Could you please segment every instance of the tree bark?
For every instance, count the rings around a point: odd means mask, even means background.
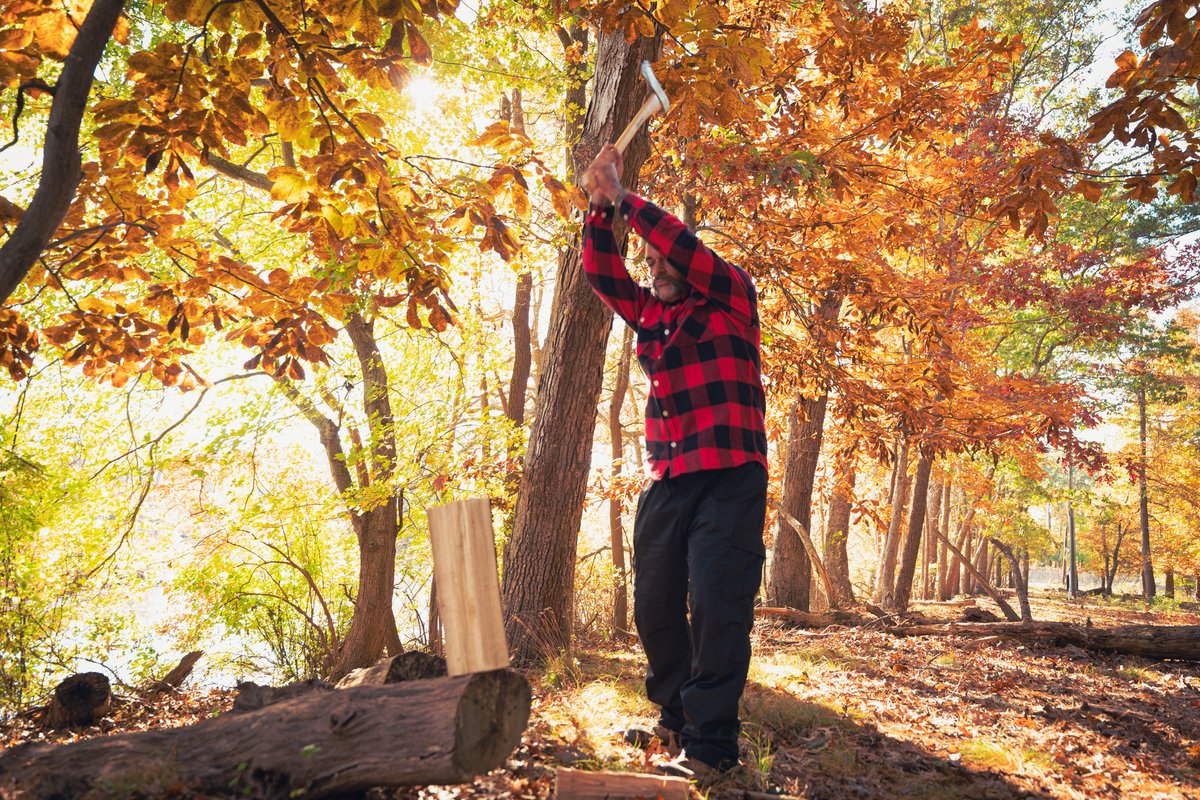
[[[1134,625],[1105,629],[1058,622],[1015,622],[955,623],[931,625],[903,625],[886,628],[889,633],[901,636],[955,636],[1014,639],[1058,645],[1072,645],[1097,652],[1111,652],[1150,658],[1200,661],[1200,626],[1168,626]]]
[[[569,647],[572,633],[572,601],[578,533],[590,464],[596,412],[601,388],[605,345],[612,317],[584,280],[578,236],[574,246],[560,254],[558,281],[551,315],[549,339],[537,396],[537,415],[532,427],[519,492],[513,532],[505,551],[502,593],[508,639],[515,664],[532,664]],[[632,45],[619,32],[600,36],[594,73],[596,84],[572,163],[576,174],[582,171],[603,142],[612,140],[635,114],[644,94],[639,71],[641,60],[655,60],[661,41],[639,37]],[[623,180],[629,189],[636,190],[638,171],[649,152],[645,134],[636,137],[625,154]],[[628,231],[619,229],[618,240],[623,246]]]
[[[789,436],[780,493],[781,506],[806,530],[810,527],[812,494],[821,447],[828,397],[824,392],[817,398],[807,398],[798,392],[790,415]],[[807,553],[795,532],[781,521],[776,527],[768,594],[772,604],[806,610],[810,608],[811,568]],[[843,299],[839,293],[829,291],[811,313],[828,324],[837,320]]]
[[[1145,384],[1139,383],[1137,391],[1139,418],[1139,441],[1140,463],[1138,471],[1139,513],[1141,540],[1142,578],[1143,593],[1146,599],[1152,599],[1156,593],[1150,538],[1148,502],[1147,469],[1148,447],[1147,422],[1147,400]]]
[[[610,542],[614,574],[611,628],[614,637],[628,634],[628,587],[622,518],[622,504],[615,495],[609,502]],[[625,325],[615,384],[610,403],[608,420],[612,455],[612,475],[614,479],[619,478],[623,470],[624,442],[621,415],[630,380],[630,368],[633,346],[633,329]]]
[[[1119,568],[1119,551],[1126,531],[1122,522],[1118,520],[1116,538],[1112,553],[1111,569],[1106,571],[1106,582],[1105,584],[1107,593],[1112,594],[1116,575]]]
[[[396,626],[392,605],[394,585],[398,512],[395,494],[385,488],[386,495],[379,505],[353,515],[352,519],[359,546],[359,567],[358,590],[350,626],[342,645],[338,660],[329,677],[334,682],[354,669],[373,665],[386,650],[393,655],[403,652]],[[363,378],[363,404],[371,434],[368,465],[371,487],[386,487],[394,472],[396,449],[388,378],[373,330],[373,323],[354,312],[347,316],[346,329],[358,358]]]
[[[938,550],[938,564],[936,580],[938,599],[944,601],[950,599],[948,568],[949,562],[948,549],[942,541],[939,534],[948,537],[950,533],[950,528],[952,501],[952,491],[953,487],[951,475],[947,470],[943,485],[942,523],[934,533],[935,540]]]
[[[0,782],[18,787],[24,797],[43,799],[108,793],[115,785],[131,795],[155,795],[180,784],[200,792],[235,793],[264,798],[326,798],[386,786],[461,783],[499,766],[520,741],[528,719],[531,695],[527,680],[513,671],[497,671],[457,677],[309,693],[253,712],[221,715],[190,726],[100,737],[68,745],[29,744],[11,748],[0,754]]]
[[[1174,599],[1175,595],[1175,582],[1173,569],[1169,568],[1165,569],[1164,582],[1164,596],[1168,598]]]
[[[893,597],[895,606],[890,610],[900,612],[907,610],[911,596],[925,519],[932,460],[931,456],[922,451],[919,457],[915,473],[908,529]]]
[[[789,434],[781,490],[781,506],[807,530],[811,520],[811,497],[823,434],[823,426],[828,397],[825,393],[816,398],[807,398],[797,392],[790,417]],[[795,529],[781,518],[776,527],[769,585],[770,602],[774,605],[791,607],[807,611],[810,607],[812,566],[807,551]]]
[[[922,568],[922,599],[927,601],[932,599],[931,580],[933,576],[933,567],[938,549],[938,543],[936,532],[939,528],[944,486],[944,480],[933,480],[932,487],[933,495],[926,511],[925,531],[923,539],[921,564]]]
[[[780,516],[781,522],[787,525],[800,540],[811,565],[815,567],[822,580],[822,584],[831,609],[837,610],[838,604],[830,577],[824,566],[807,530],[791,515],[781,506],[768,499],[768,503],[774,507]]]
[[[836,469],[835,484],[829,507],[824,540],[825,565],[830,577],[837,606],[843,607],[852,605],[855,601],[848,565],[848,533],[851,514],[851,503],[856,477],[854,450],[841,454]]]
[[[82,175],[79,134],[96,68],[123,10],[124,0],[94,0],[70,48],[56,83],[43,148],[43,164],[36,191],[31,202],[10,236],[0,249],[0,304],[7,302],[45,250],[69,210]]]
[[[908,446],[907,435],[901,439],[897,453],[893,471],[891,502],[891,514],[887,535],[882,547],[880,563],[876,581],[875,594],[876,603],[885,609],[892,609],[894,605],[894,586],[897,556],[900,542],[900,533],[903,523],[910,485],[907,478]]]
[[[1011,569],[1011,577],[1018,598],[1022,622],[1033,622],[1028,596],[1028,586],[1019,561],[1014,554],[1011,547],[997,539],[991,538],[992,542],[1008,561]]]

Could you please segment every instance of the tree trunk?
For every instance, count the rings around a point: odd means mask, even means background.
[[[823,433],[823,426],[828,397],[824,394],[817,398],[806,398],[797,392],[790,416],[789,434],[781,492],[782,507],[807,530],[811,520],[811,496]],[[781,520],[776,525],[770,580],[770,602],[774,605],[791,607],[807,611],[810,606],[811,582],[811,564],[805,548],[796,532]]]
[[[395,655],[402,651],[392,608],[396,550],[399,521],[397,497],[388,485],[393,479],[396,450],[388,379],[373,331],[373,325],[355,311],[347,316],[346,328],[359,361],[363,379],[363,407],[371,433],[371,444],[357,466],[358,484],[348,469],[339,424],[321,413],[314,404],[286,379],[277,379],[277,384],[286,396],[317,429],[335,486],[341,496],[373,489],[379,504],[366,510],[351,509],[349,513],[359,548],[359,576],[354,610],[349,631],[341,645],[329,677],[335,681],[353,669],[372,665],[386,649]]]
[[[851,514],[851,503],[856,477],[854,450],[842,453],[837,465],[834,490],[830,502],[825,530],[824,552],[825,562],[832,584],[837,607],[847,607],[853,605],[855,600],[849,574],[848,557],[848,533]]]
[[[891,515],[887,535],[883,545],[879,569],[876,580],[875,600],[884,609],[892,610],[895,606],[894,587],[896,562],[901,538],[901,534],[911,482],[907,479],[908,447],[907,437],[903,437],[897,454],[893,472],[893,485],[891,499]]]
[[[1165,569],[1164,584],[1164,596],[1168,598],[1174,599],[1175,595],[1175,589],[1174,570],[1170,568]]]
[[[809,533],[800,523],[781,506],[768,498],[768,504],[775,508],[780,517],[780,521],[785,524],[796,534],[805,550],[811,566],[815,568],[821,579],[824,592],[829,602],[830,608],[836,610],[838,606],[836,595],[829,575],[817,551]]]
[[[973,594],[973,585],[971,580],[970,571],[966,569],[965,557],[960,555],[955,558],[953,581],[954,594]],[[968,526],[962,533],[962,544],[959,549],[968,556],[972,551],[974,532],[972,527]]]
[[[609,502],[610,542],[614,572],[613,598],[611,627],[614,637],[628,634],[628,587],[622,518],[622,504],[615,495]],[[624,443],[621,413],[629,383],[634,330],[624,325],[624,332],[617,370],[617,374],[609,409],[609,429],[613,461],[612,474],[614,479],[619,478],[623,468]]]
[[[1200,661],[1200,626],[1170,626],[1132,625],[1106,629],[1059,622],[989,622],[985,623],[955,623],[928,625],[901,625],[885,628],[887,632],[900,636],[959,636],[991,638],[1006,638],[1058,645],[1071,645],[1093,651],[1118,653],[1149,658]]]
[[[952,479],[948,469],[944,481],[943,494],[942,523],[934,532],[935,539],[938,549],[937,586],[938,587],[937,598],[942,601],[950,599],[949,588],[949,550],[941,540],[943,536],[948,537],[950,533],[950,528],[952,501]]]
[[[1141,540],[1142,582],[1144,596],[1148,599],[1155,597],[1156,591],[1151,549],[1149,523],[1147,473],[1148,444],[1147,429],[1147,402],[1145,386],[1139,383],[1137,394],[1139,417],[1139,440],[1140,464],[1138,470],[1139,513]]]
[[[558,278],[537,398],[538,413],[532,427],[519,492],[513,532],[505,550],[502,592],[509,645],[516,665],[532,664],[569,647],[571,641],[574,573],[579,529],[590,464],[596,412],[601,388],[605,345],[613,316],[593,294],[583,276],[578,233],[574,246],[560,253]],[[639,38],[631,46],[620,31],[600,37],[594,74],[596,83],[572,163],[576,174],[582,171],[603,142],[612,140],[638,110],[644,94],[639,68],[643,60],[655,61],[660,40]],[[636,137],[625,154],[623,180],[629,189],[636,190],[638,172],[649,151],[645,135]],[[628,231],[620,230],[618,241],[623,242]]]
[[[938,550],[937,532],[939,528],[941,509],[945,484],[944,480],[934,480],[933,485],[933,496],[926,512],[926,527],[922,549],[922,599],[927,601],[933,598],[932,588],[933,570]]]
[[[190,726],[99,737],[67,745],[30,744],[11,748],[0,754],[0,781],[13,783],[29,798],[81,797],[91,792],[106,796],[115,785],[130,795],[157,795],[180,784],[195,791],[271,798],[344,796],[383,786],[461,783],[499,766],[519,743],[529,716],[531,691],[525,677],[508,670],[449,678],[309,693],[253,712],[221,715]]]
[[[1011,579],[1018,597],[1021,617],[1021,621],[1031,623],[1033,619],[1028,597],[1028,586],[1021,569],[1021,564],[1008,545],[992,537],[991,541],[1009,562]]]
[[[825,392],[815,398],[807,398],[798,392],[790,413],[789,436],[780,493],[781,506],[807,531],[810,527],[812,492],[821,448],[828,396]],[[773,604],[806,610],[810,608],[811,565],[799,537],[789,526],[780,521],[776,528],[774,548],[767,592]],[[827,293],[811,312],[827,324],[836,321],[842,304],[841,294]]]
[[[1106,587],[1107,593],[1112,594],[1114,589],[1115,578],[1119,568],[1119,552],[1126,530],[1121,521],[1118,521],[1116,538],[1112,553],[1111,570],[1106,572]]]
[[[359,581],[353,616],[337,663],[331,672],[330,679],[336,681],[352,670],[374,664],[385,650],[394,655],[403,652],[392,609],[395,569],[398,510],[396,496],[387,486],[394,472],[396,450],[388,378],[373,330],[373,323],[352,312],[347,318],[346,329],[354,346],[363,376],[363,403],[371,433],[368,466],[371,486],[385,496],[382,502],[369,510],[355,514],[353,520],[359,546]]]
[[[913,485],[911,510],[909,516],[909,523],[899,570],[893,595],[894,605],[890,610],[900,612],[907,610],[911,596],[925,519],[932,460],[925,452],[921,452],[918,461]]]

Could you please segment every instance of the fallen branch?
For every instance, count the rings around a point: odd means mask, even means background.
[[[899,636],[945,636],[990,637],[1059,645],[1073,645],[1087,650],[1143,656],[1149,658],[1200,661],[1200,626],[1173,626],[1131,625],[1105,629],[1058,622],[995,622],[991,623],[960,623],[901,625],[884,628],[887,632]]]
[[[825,612],[807,612],[789,608],[773,607],[760,607],[755,609],[755,615],[760,618],[777,619],[798,627],[819,629],[837,625],[851,627],[860,625],[868,621],[866,617],[853,612],[838,610],[833,610]]]
[[[142,693],[148,697],[152,697],[169,692],[177,691],[192,671],[195,665],[205,652],[198,650],[190,652],[183,657],[177,666],[161,679],[152,682]]]
[[[775,509],[783,520],[797,534],[805,549],[813,566],[819,574],[825,589],[826,597],[831,609],[838,610],[838,601],[831,579],[814,545],[805,526],[789,513],[779,504],[772,500],[768,500],[769,504]]]

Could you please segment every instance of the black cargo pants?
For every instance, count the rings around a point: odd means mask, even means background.
[[[646,684],[648,698],[661,707],[661,724],[678,733],[687,755],[724,770],[738,763],[739,703],[748,672],[754,600],[761,581],[764,558],[763,530],[765,517],[767,474],[763,465],[752,463],[733,468],[698,472],[656,480],[639,498],[634,534],[634,618],[648,661]]]

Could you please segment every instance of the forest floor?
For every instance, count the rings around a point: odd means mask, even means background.
[[[754,633],[754,656],[743,706],[742,768],[706,790],[693,789],[693,797],[760,799],[771,794],[808,798],[964,798],[975,800],[1018,798],[1200,798],[1200,664],[1098,654],[1071,647],[948,637],[897,637],[872,629],[809,631],[760,622]],[[466,786],[410,788],[370,793],[373,800],[552,797],[556,767],[650,772],[663,754],[649,755],[623,743],[620,733],[629,722],[654,722],[654,711],[641,690],[642,662],[637,647],[609,644],[581,644],[574,660],[529,675],[534,687],[533,716],[521,746],[504,766]],[[1143,603],[1087,598],[1071,603],[1060,593],[1042,592],[1032,598],[1035,619],[1070,621],[1104,627],[1126,624],[1200,624],[1200,612],[1160,608],[1148,611]],[[98,726],[67,738],[194,722],[229,706],[230,691],[198,691],[163,700],[156,706],[129,704]],[[930,618],[954,619],[960,607],[915,604]],[[35,735],[20,724],[0,732],[0,744],[9,745]],[[997,611],[987,599],[978,606]]]

